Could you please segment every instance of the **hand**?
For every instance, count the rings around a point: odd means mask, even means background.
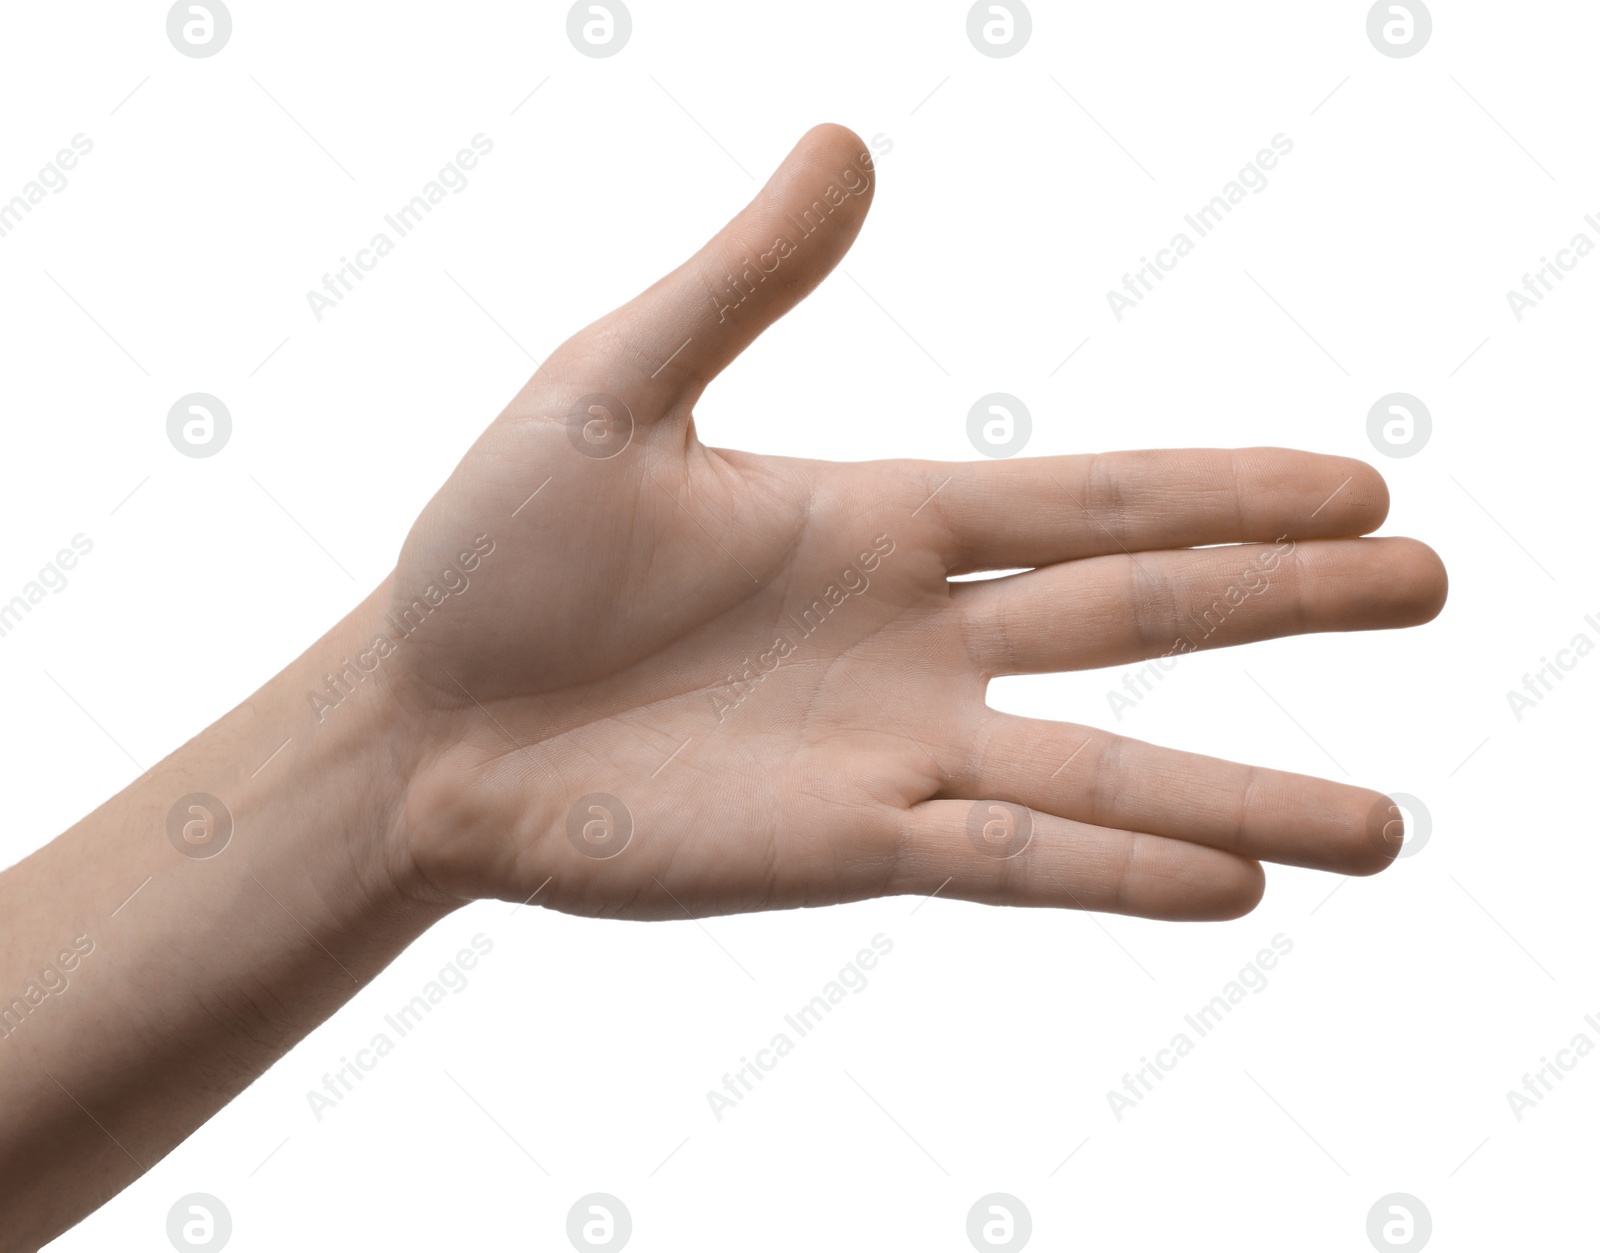
[[[855,239],[872,197],[872,162],[853,133],[827,125],[807,134],[755,200],[687,264],[559,348],[475,445],[411,530],[389,590],[390,690],[420,739],[403,818],[404,855],[445,901],[494,896],[593,915],[668,918],[916,893],[1188,919],[1237,917],[1261,898],[1261,859],[1358,875],[1383,868],[1399,845],[1379,793],[1164,749],[1088,727],[1011,717],[984,704],[991,676],[1128,664],[1185,649],[1312,631],[1387,628],[1424,623],[1442,608],[1447,578],[1435,553],[1411,539],[1356,539],[1384,521],[1388,494],[1379,475],[1361,462],[1276,449],[1159,451],[972,464],[811,462],[707,448],[696,438],[692,409],[707,382],[829,273]],[[1024,567],[1022,575],[952,584],[956,573]]]
[[[1293,632],[1402,626],[1427,620],[1442,606],[1446,577],[1431,550],[1407,539],[1354,539],[1383,521],[1384,483],[1362,463],[1278,450],[1145,452],[972,464],[807,462],[704,448],[691,416],[702,387],[836,265],[860,227],[872,195],[871,163],[851,133],[826,126],[810,132],[755,201],[688,264],[558,349],[481,438],[418,520],[391,575],[364,603],[240,705],[0,878],[0,987],[22,988],[73,943],[72,996],[12,1003],[0,1076],[0,1224],[36,1248],[159,1159],[456,905],[487,895],[597,915],[668,919],[910,892],[1182,918],[1229,918],[1257,903],[1265,859],[1357,874],[1383,867],[1399,845],[1386,798],[1361,789],[1154,748],[1092,728],[1005,716],[984,704],[993,675],[1110,665]],[[198,800],[227,819],[197,845],[176,825]],[[952,574],[1016,568],[1022,575],[952,584]]]

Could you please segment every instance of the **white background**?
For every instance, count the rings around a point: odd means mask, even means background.
[[[994,1190],[1026,1202],[1038,1249],[1366,1250],[1366,1212],[1390,1191],[1423,1199],[1439,1250],[1564,1247],[1590,1222],[1600,1060],[1586,1059],[1518,1122],[1505,1096],[1600,1013],[1594,934],[1594,657],[1518,722],[1505,696],[1600,613],[1592,562],[1595,336],[1600,259],[1587,259],[1518,323],[1504,295],[1600,212],[1594,5],[1434,3],[1432,41],[1409,60],[1373,50],[1363,3],[1035,4],[1032,41],[1006,60],[973,50],[962,3],[634,4],[632,41],[610,60],[580,56],[566,38],[563,3],[234,4],[232,41],[210,60],[173,51],[162,4],[10,5],[0,20],[0,200],[10,198],[79,132],[94,150],[0,245],[1,600],[81,531],[94,551],[0,646],[6,863],[44,842],[251,692],[383,578],[416,511],[551,346],[676,264],[737,209],[806,127],[828,119],[889,141],[872,215],[844,268],[718,382],[698,410],[706,442],[801,456],[970,458],[966,409],[991,390],[1023,397],[1036,425],[1025,455],[1161,446],[1283,444],[1373,459],[1394,495],[1387,532],[1425,538],[1450,567],[1451,599],[1438,621],[1412,632],[1299,638],[1190,657],[1118,724],[1104,698],[1119,672],[1008,680],[990,690],[996,706],[1420,797],[1433,818],[1428,845],[1372,880],[1273,868],[1261,908],[1235,923],[1187,926],[901,898],[825,910],[662,924],[603,923],[485,902],[441,924],[166,1161],[51,1248],[166,1250],[166,1211],[183,1193],[212,1192],[234,1215],[233,1249],[565,1249],[565,1214],[582,1193],[613,1192],[632,1210],[635,1249],[967,1249],[967,1209]],[[480,131],[495,144],[469,182],[319,323],[304,296]],[[469,982],[319,1123],[305,1097],[478,931],[495,945]],[[869,981],[719,1123],[705,1096],[880,931],[895,945]],[[1121,323],[1104,296],[1280,132],[1294,151]],[[1105,1098],[1279,932],[1294,951],[1121,1122]],[[166,441],[167,408],[195,390],[223,398],[235,429],[222,454],[192,461]],[[1367,409],[1389,391],[1414,392],[1434,415],[1431,442],[1403,461],[1368,443]]]

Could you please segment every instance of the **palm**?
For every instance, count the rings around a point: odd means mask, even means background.
[[[575,863],[582,876],[552,883],[547,902],[581,911],[683,916],[657,882],[671,870],[704,913],[863,895],[894,831],[893,810],[933,795],[943,786],[936,756],[957,739],[952,712],[982,708],[982,685],[951,626],[945,576],[908,504],[896,534],[868,530],[870,519],[850,515],[848,480],[871,470],[716,452],[674,433],[665,449],[648,444],[664,427],[644,429],[616,463],[575,458],[564,427],[514,421],[491,431],[419,525],[418,533],[452,533],[433,518],[447,510],[485,522],[453,533],[494,536],[494,546],[455,605],[431,615],[407,661],[441,700],[469,704],[471,731],[459,751],[478,762],[478,787],[495,793],[498,822],[518,825],[519,809],[549,823],[548,806],[523,799],[553,787],[572,801],[600,792],[621,800],[634,833],[627,856]],[[507,492],[486,492],[473,464],[504,466],[513,441],[532,465],[567,466],[567,477],[534,473]],[[521,856],[541,839],[493,832],[472,857]],[[423,546],[417,576],[444,568],[460,543]],[[546,853],[571,853],[563,813],[556,813]],[[924,744],[902,735],[896,721],[925,728]],[[411,588],[404,559],[395,587]],[[512,894],[529,878],[513,870]],[[497,512],[509,525],[488,527]]]
[[[392,585],[401,612],[477,544],[481,563],[406,642],[397,663],[435,746],[415,793],[412,840],[425,874],[450,894],[526,898],[578,912],[657,918],[829,902],[889,892],[920,892],[1183,917],[1230,916],[1252,906],[1260,893],[1259,857],[1361,873],[1383,866],[1394,851],[1375,840],[1373,792],[1150,748],[1092,729],[1006,717],[983,702],[991,675],[1120,663],[1165,652],[1184,606],[1210,604],[1221,572],[1215,544],[1299,536],[1288,593],[1259,605],[1227,642],[1295,631],[1401,625],[1433,615],[1444,592],[1436,557],[1411,541],[1349,540],[1382,520],[1382,480],[1361,464],[1281,452],[1144,454],[980,465],[829,465],[707,449],[694,436],[691,408],[705,382],[827,273],[852,239],[867,205],[845,202],[830,234],[791,259],[788,284],[764,287],[730,319],[706,312],[707,277],[764,246],[821,177],[860,151],[849,132],[819,127],[745,213],[684,268],[558,350],[476,445],[412,530]],[[950,584],[953,571],[1017,567],[1032,573],[973,584]],[[1056,627],[1064,603],[1081,629]]]

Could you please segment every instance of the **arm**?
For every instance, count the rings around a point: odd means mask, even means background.
[[[492,896],[597,916],[676,918],[915,893],[1186,920],[1237,917],[1263,893],[1262,859],[1359,875],[1387,866],[1399,845],[1385,797],[1354,787],[1167,750],[1085,726],[1010,717],[984,703],[992,676],[1114,665],[1296,632],[1397,627],[1429,620],[1444,602],[1445,573],[1431,550],[1411,540],[1366,538],[1388,509],[1384,482],[1363,463],[1276,449],[1143,452],[967,464],[806,462],[704,447],[695,436],[692,407],[709,381],[828,274],[856,237],[872,197],[872,162],[849,131],[821,126],[805,137],[752,203],[685,265],[557,349],[472,448],[411,529],[392,576],[319,643],[238,709],[1,880],[0,988],[19,988],[84,936],[69,990],[28,1011],[0,1043],[0,1228],[45,1240],[133,1179],[281,1055],[432,922],[466,901]],[[1191,626],[1248,570],[1253,595],[1215,638]],[[193,792],[224,801],[234,827],[225,847],[207,857],[205,808],[172,807]],[[951,583],[954,573],[1023,568],[1026,574]]]
[[[404,783],[416,766],[411,741],[381,679],[318,725],[306,694],[324,689],[324,674],[370,643],[385,589],[381,589],[254,696],[45,847],[0,876],[0,1108],[7,1112],[0,1140],[0,1212],[9,1247],[37,1247],[126,1186],[226,1103],[450,908],[418,883],[399,836]],[[225,812],[208,801],[179,804],[195,792],[222,799]]]

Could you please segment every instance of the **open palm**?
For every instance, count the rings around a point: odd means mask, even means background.
[[[850,131],[822,126],[807,134],[752,204],[684,266],[559,348],[476,444],[412,529],[390,586],[391,620],[406,625],[390,666],[422,746],[406,809],[408,848],[426,879],[450,898],[495,896],[592,914],[664,919],[910,892],[1177,918],[1236,917],[1261,897],[1261,859],[1360,874],[1386,866],[1399,845],[1384,797],[1363,789],[1157,748],[1092,728],[1012,717],[986,707],[986,682],[995,675],[1118,665],[1199,647],[1308,631],[1397,627],[1429,620],[1444,603],[1445,571],[1429,548],[1408,539],[1357,539],[1383,522],[1388,496],[1380,476],[1361,462],[1274,449],[1161,451],[985,463],[824,463],[709,449],[696,439],[691,409],[708,381],[827,275],[852,243],[871,201],[872,162]],[[956,573],[1022,568],[1027,574],[951,583]]]

